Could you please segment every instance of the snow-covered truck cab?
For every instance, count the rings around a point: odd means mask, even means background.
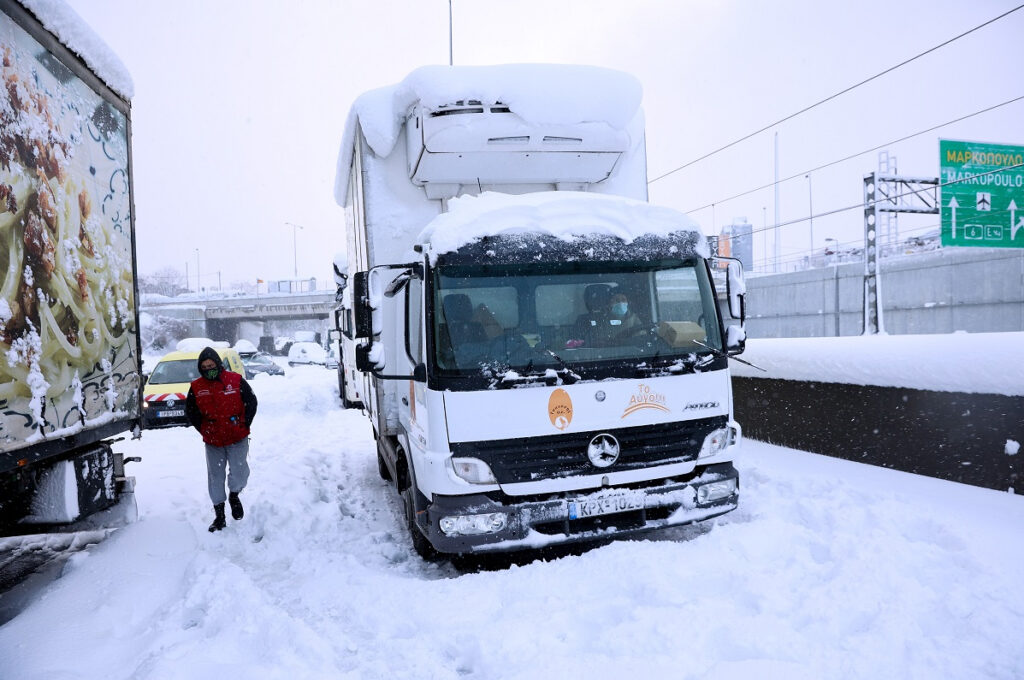
[[[402,490],[415,539],[423,548],[453,553],[529,547],[706,520],[736,508],[739,478],[731,462],[740,427],[733,419],[726,343],[703,238],[679,213],[637,202],[599,195],[547,193],[512,197],[492,194],[452,202],[452,209],[430,227],[446,233],[476,234],[465,245],[439,253],[429,241],[420,245],[423,260],[408,267],[382,267],[356,279],[357,315],[364,319],[362,334],[377,340],[356,350],[360,370],[399,383],[397,436],[377,436],[382,475],[395,479]],[[479,235],[495,225],[518,221],[532,228]],[[588,219],[618,233],[573,233]],[[387,327],[401,328],[400,343],[384,342]]]
[[[403,499],[414,545],[421,554],[517,549],[700,521],[736,508],[739,481],[731,460],[741,431],[734,421],[726,355],[742,351],[742,331],[723,327],[703,234],[683,213],[648,205],[640,85],[626,74],[588,67],[532,66],[425,67],[398,85],[362,95],[349,116],[339,160],[336,199],[346,209],[348,277],[337,316],[350,330],[339,370],[354,379],[376,437],[381,476],[394,482]],[[732,309],[742,317],[742,275],[735,269],[730,280]]]

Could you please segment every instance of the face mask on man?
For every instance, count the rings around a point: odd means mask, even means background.
[[[211,381],[217,379],[220,371],[217,367],[209,369],[203,371],[203,376],[207,379]]]
[[[628,302],[619,302],[613,304],[611,308],[613,314],[621,317],[626,315],[628,311]]]

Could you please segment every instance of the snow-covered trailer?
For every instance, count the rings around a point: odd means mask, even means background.
[[[112,437],[140,427],[141,382],[130,146],[131,80],[116,57],[73,11],[55,0],[0,0],[0,73],[4,82],[0,106],[0,254],[0,395],[0,535],[35,533],[87,525],[86,520],[119,523],[134,516],[133,480],[124,474],[124,457],[111,449]]]
[[[741,430],[733,418],[728,356],[742,351],[742,270],[731,268],[729,299],[740,325],[725,327],[718,308],[706,239],[697,225],[680,212],[647,204],[644,129],[639,82],[618,71],[581,66],[509,65],[485,67],[423,67],[400,84],[366,93],[353,104],[342,141],[335,192],[346,213],[348,263],[337,316],[343,340],[341,392],[344,403],[361,402],[375,429],[380,476],[393,481],[403,500],[414,547],[423,555],[527,548],[701,521],[731,511],[738,503],[738,476],[732,461]]]

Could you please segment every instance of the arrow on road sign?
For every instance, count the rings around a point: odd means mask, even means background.
[[[1008,207],[1010,212],[1011,241],[1015,238],[1017,231],[1024,228],[1024,217],[1021,218],[1020,221],[1015,224],[1017,207],[1015,200],[1011,199]]]
[[[956,239],[956,210],[959,206],[955,196],[950,198],[949,207],[951,210],[952,238]]]

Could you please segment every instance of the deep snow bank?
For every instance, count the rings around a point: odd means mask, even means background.
[[[449,678],[528,679],[540,677],[641,678],[911,678],[1006,679],[1024,677],[1024,650],[1018,640],[1024,625],[1024,597],[1018,577],[1024,546],[1014,539],[1024,522],[1024,506],[1019,497],[749,442],[740,459],[741,507],[709,530],[683,529],[597,548],[586,554],[463,575],[447,564],[427,565],[413,555],[394,494],[377,476],[374,445],[365,417],[337,409],[334,373],[315,367],[295,367],[285,378],[262,376],[252,382],[261,402],[252,437],[252,478],[244,496],[248,515],[216,536],[205,532],[210,516],[200,444],[195,433],[181,428],[147,433],[124,451],[146,457],[135,469],[141,519],[135,527],[73,561],[66,574],[29,609],[0,629],[0,677],[27,680],[66,678],[160,680],[219,678]]]
[[[949,392],[985,393],[1024,397],[1024,332],[984,333],[957,333],[937,335],[883,335],[825,338],[748,339],[746,351],[742,358],[766,370],[762,371],[735,362],[730,365],[735,376],[897,387]]]

